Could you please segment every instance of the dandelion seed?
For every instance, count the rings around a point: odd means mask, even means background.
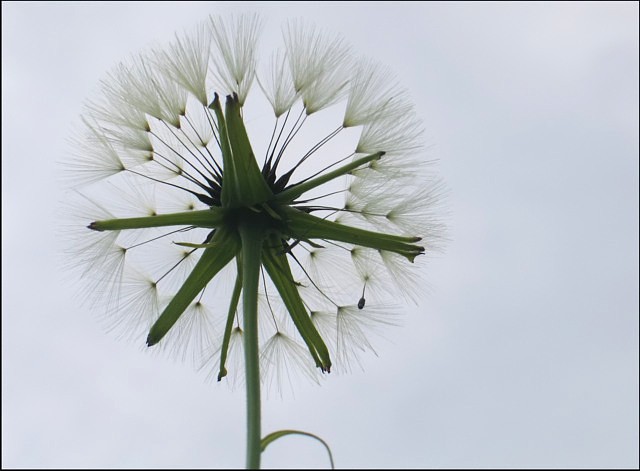
[[[270,63],[270,68],[261,81],[259,76],[257,81],[273,108],[276,118],[278,118],[291,109],[298,97],[291,75],[286,56],[282,51],[276,51],[272,56]]]
[[[350,88],[344,117],[343,126],[348,127],[369,124],[381,121],[389,122],[401,117],[411,111],[411,105],[404,90],[398,85],[391,71],[366,59],[362,59],[353,74],[353,79],[350,83]]]
[[[242,107],[255,77],[257,46],[260,24],[258,17],[254,16],[243,16],[232,18],[230,27],[222,18],[211,18],[211,37],[217,53],[212,59],[214,65],[213,74],[226,89],[219,90],[224,94],[235,93],[238,97],[239,103]]]
[[[201,24],[193,34],[182,37],[177,36],[169,50],[159,52],[156,58],[159,67],[174,81],[188,91],[205,107],[209,102],[207,95],[207,75],[210,51],[210,42],[205,27]]]
[[[155,49],[116,66],[102,83],[101,96],[88,103],[83,120],[86,136],[79,138],[66,170],[79,202],[72,216],[85,218],[79,227],[92,229],[69,238],[74,248],[74,264],[98,306],[103,305],[107,322],[115,331],[173,355],[199,363],[211,379],[235,378],[244,360],[249,422],[248,467],[258,467],[260,438],[259,413],[260,384],[280,389],[297,368],[315,380],[323,373],[360,366],[360,353],[375,350],[368,335],[396,322],[392,305],[399,293],[412,300],[419,287],[416,257],[439,247],[444,229],[438,215],[443,185],[424,170],[421,154],[422,125],[405,93],[389,71],[366,59],[356,60],[341,38],[323,34],[310,25],[294,22],[284,28],[284,49],[274,54],[265,75],[256,77],[259,20],[255,15],[227,19],[216,17],[189,34],[178,36],[166,49]],[[255,81],[274,111],[269,142],[258,141],[245,127],[245,101]],[[316,112],[327,109],[322,119],[316,120]]]

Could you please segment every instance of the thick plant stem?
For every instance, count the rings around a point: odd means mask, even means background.
[[[243,336],[244,344],[247,400],[247,469],[260,469],[261,441],[261,411],[260,388],[258,331],[258,307],[257,303],[263,236],[262,230],[249,224],[241,224],[239,228],[242,241],[243,317],[244,332]]]

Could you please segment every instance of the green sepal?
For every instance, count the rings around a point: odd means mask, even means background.
[[[221,197],[221,203],[223,207],[234,207],[240,199],[238,192],[237,172],[235,168],[233,156],[229,141],[226,121],[224,116],[219,97],[216,93],[212,102],[208,107],[214,110],[218,124],[218,128],[221,151],[223,159],[223,175]]]
[[[414,244],[422,239],[418,237],[407,237],[370,231],[341,224],[314,216],[305,212],[285,206],[284,211],[287,218],[288,235],[292,238],[301,240],[320,239],[338,241],[385,251],[393,252],[401,255],[413,262],[416,256],[424,253],[424,247]]]
[[[251,147],[240,112],[240,105],[236,95],[227,97],[224,114],[217,93],[209,107],[214,110],[217,119],[224,171],[222,186],[221,201],[223,207],[232,207],[249,206],[266,201],[273,195],[260,171]]]
[[[156,345],[166,334],[177,321],[191,302],[205,287],[214,276],[236,256],[240,248],[240,244],[237,235],[220,227],[215,233],[212,239],[213,247],[205,249],[201,257],[179,290],[173,297],[160,316],[151,328],[147,338],[147,346]]]
[[[305,181],[291,185],[281,192],[274,196],[274,200],[280,202],[292,202],[304,193],[332,180],[347,174],[358,168],[375,160],[378,160],[386,153],[382,152],[378,152],[357,159],[330,172],[324,173],[314,178],[311,178]]]
[[[220,360],[220,368],[217,380],[219,381],[228,374],[225,366],[227,357],[231,334],[239,300],[242,289],[242,265],[238,256],[237,259],[237,275],[229,307],[221,349]]]
[[[225,115],[227,126],[227,132],[232,153],[235,176],[234,182],[238,185],[237,193],[240,199],[233,206],[249,206],[267,201],[273,194],[260,170],[251,146],[240,111],[241,107],[236,94],[227,96],[225,111]],[[225,177],[226,175],[226,162],[225,164]]]
[[[286,255],[278,253],[275,248],[278,244],[278,239],[273,236],[263,250],[262,262],[281,297],[296,327],[308,348],[317,366],[323,371],[330,372],[331,362],[329,352],[323,340],[312,321],[305,307],[297,289],[297,285],[293,278]]]
[[[324,446],[328,453],[331,467],[331,469],[335,469],[334,461],[331,450],[327,443],[321,438],[315,435],[308,432],[301,431],[295,430],[282,430],[273,432],[265,436],[261,441],[261,451],[264,452],[267,446],[274,441],[278,439],[287,435],[300,435],[310,437],[317,440]]]
[[[173,242],[175,245],[198,249],[199,248],[210,248],[216,246],[216,242],[204,243],[200,243],[178,242]]]
[[[123,230],[148,228],[180,225],[210,228],[216,228],[223,222],[223,211],[219,208],[210,208],[210,209],[195,211],[187,211],[178,213],[162,214],[144,217],[126,218],[122,218],[107,220],[95,221],[87,226],[90,229],[98,231]]]

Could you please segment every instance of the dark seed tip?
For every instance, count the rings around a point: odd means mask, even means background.
[[[218,92],[214,92],[214,98],[208,106],[211,109],[215,108],[217,102],[218,103],[219,101],[219,97],[217,93]]]
[[[227,372],[226,368],[222,367],[217,377],[217,381],[220,382],[223,377],[227,376]]]

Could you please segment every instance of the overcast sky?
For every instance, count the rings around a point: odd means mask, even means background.
[[[393,329],[365,361],[365,372],[331,376],[319,387],[301,382],[291,394],[264,402],[264,432],[292,427],[316,433],[331,444],[338,467],[638,467],[638,3],[351,3],[133,3],[2,3],[2,467],[112,467],[217,468],[245,466],[244,392],[208,382],[188,366],[142,352],[142,346],[114,340],[74,296],[75,281],[60,271],[60,243],[55,239],[56,209],[64,196],[54,177],[85,99],[94,96],[97,83],[112,66],[130,54],[192,26],[213,12],[258,11],[265,22],[264,51],[279,41],[281,24],[288,18],[303,17],[344,36],[358,50],[392,67],[410,92],[425,123],[450,194],[450,241],[445,254],[433,259],[426,269],[431,292],[416,306],[407,306],[403,327]],[[293,436],[274,443],[263,455],[264,467],[327,467],[325,451],[314,442]]]

